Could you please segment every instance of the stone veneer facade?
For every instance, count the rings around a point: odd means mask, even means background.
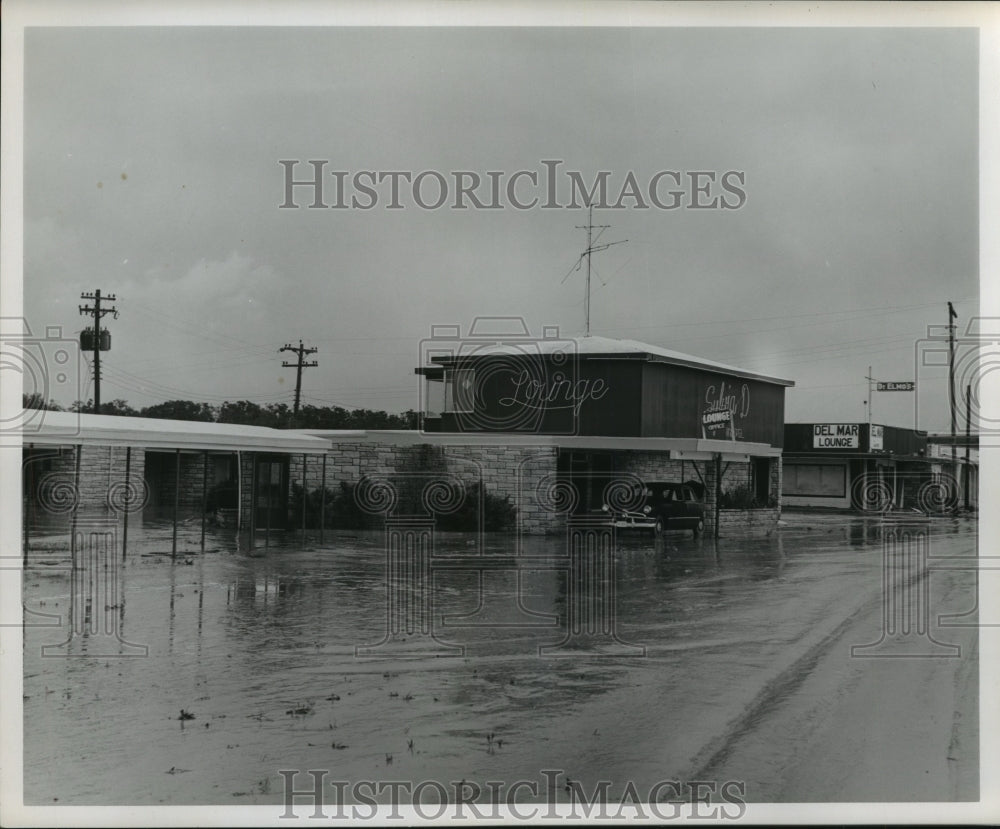
[[[354,484],[366,477],[419,475],[433,477],[433,473],[444,473],[470,485],[481,482],[485,492],[507,497],[517,510],[518,531],[528,534],[561,533],[566,521],[553,499],[559,449],[553,446],[396,444],[385,441],[333,441],[326,456],[325,488],[337,491],[341,482]],[[715,502],[715,463],[672,460],[662,451],[619,450],[614,452],[616,471],[659,480],[697,480],[705,485],[705,533],[714,532]],[[125,481],[125,447],[85,446],[80,455],[79,511],[84,512],[106,509],[109,492]],[[152,506],[168,513],[172,512],[176,456],[174,452],[151,452],[133,447],[130,463],[130,479]],[[780,506],[760,510],[720,510],[720,535],[756,534],[773,531],[780,516]],[[200,453],[181,453],[180,515],[188,517],[201,509],[205,457]],[[76,446],[44,451],[48,458],[42,461],[40,448],[31,453],[36,483],[43,478],[73,484]],[[323,483],[323,455],[271,455],[289,459],[289,484],[303,482],[303,463],[307,491],[318,489]],[[250,528],[251,484],[256,453],[241,453],[242,531]],[[743,462],[723,462],[722,491],[728,491],[751,483],[751,465]],[[769,491],[776,499],[781,490],[781,458],[771,458]],[[36,516],[46,509],[36,496],[31,508]],[[215,483],[215,464],[209,463],[209,488]],[[293,515],[288,526],[297,526]],[[153,453],[157,458],[146,462]]]

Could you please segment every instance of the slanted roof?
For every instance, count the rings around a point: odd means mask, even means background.
[[[25,411],[22,433],[22,445],[60,445],[131,446],[149,449],[200,451],[242,451],[299,454],[322,454],[328,450],[328,441],[298,431],[273,429],[266,427],[178,420],[86,414],[68,412]]]
[[[794,386],[794,381],[761,374],[737,367],[630,339],[619,339],[597,336],[533,340],[522,345],[516,342],[491,342],[487,339],[466,341],[464,350],[457,355],[433,356],[430,361],[440,366],[459,360],[471,360],[499,356],[529,357],[535,354],[546,355],[563,354],[567,356],[576,355],[585,359],[638,359],[711,371],[786,386]]]

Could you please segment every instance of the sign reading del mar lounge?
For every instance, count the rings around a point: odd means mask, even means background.
[[[813,447],[819,449],[857,449],[860,445],[860,424],[813,424]]]

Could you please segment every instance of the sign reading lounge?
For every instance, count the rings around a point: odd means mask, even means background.
[[[860,444],[860,424],[813,424],[813,447],[825,449],[858,449]]]

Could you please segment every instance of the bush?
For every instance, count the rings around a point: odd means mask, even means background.
[[[314,529],[319,527],[322,512],[324,528],[367,529],[378,526],[377,516],[372,516],[360,509],[355,500],[353,485],[341,481],[338,492],[327,488],[324,497],[322,488],[317,488],[308,492],[305,505],[305,526]],[[303,493],[303,486],[293,483],[289,500],[290,527],[302,527]]]
[[[483,530],[500,531],[514,528],[517,510],[508,497],[481,491],[481,484],[477,483],[466,488],[464,501],[455,512],[437,516],[436,528],[443,531],[471,532],[480,529],[479,514],[481,500],[483,513]],[[354,496],[354,484],[340,482],[338,491],[327,489],[323,509],[324,528],[355,529],[372,529],[382,526],[382,516],[369,514],[359,507]],[[307,493],[305,507],[305,526],[314,529],[319,527],[322,496],[321,487]],[[426,515],[416,491],[404,491],[400,493],[394,513],[398,515]],[[302,526],[303,487],[293,483],[289,501],[290,527]]]
[[[752,488],[748,485],[742,485],[729,490],[722,492],[719,503],[721,509],[749,509],[772,508],[777,506],[777,499],[772,497],[762,500],[757,498]]]

